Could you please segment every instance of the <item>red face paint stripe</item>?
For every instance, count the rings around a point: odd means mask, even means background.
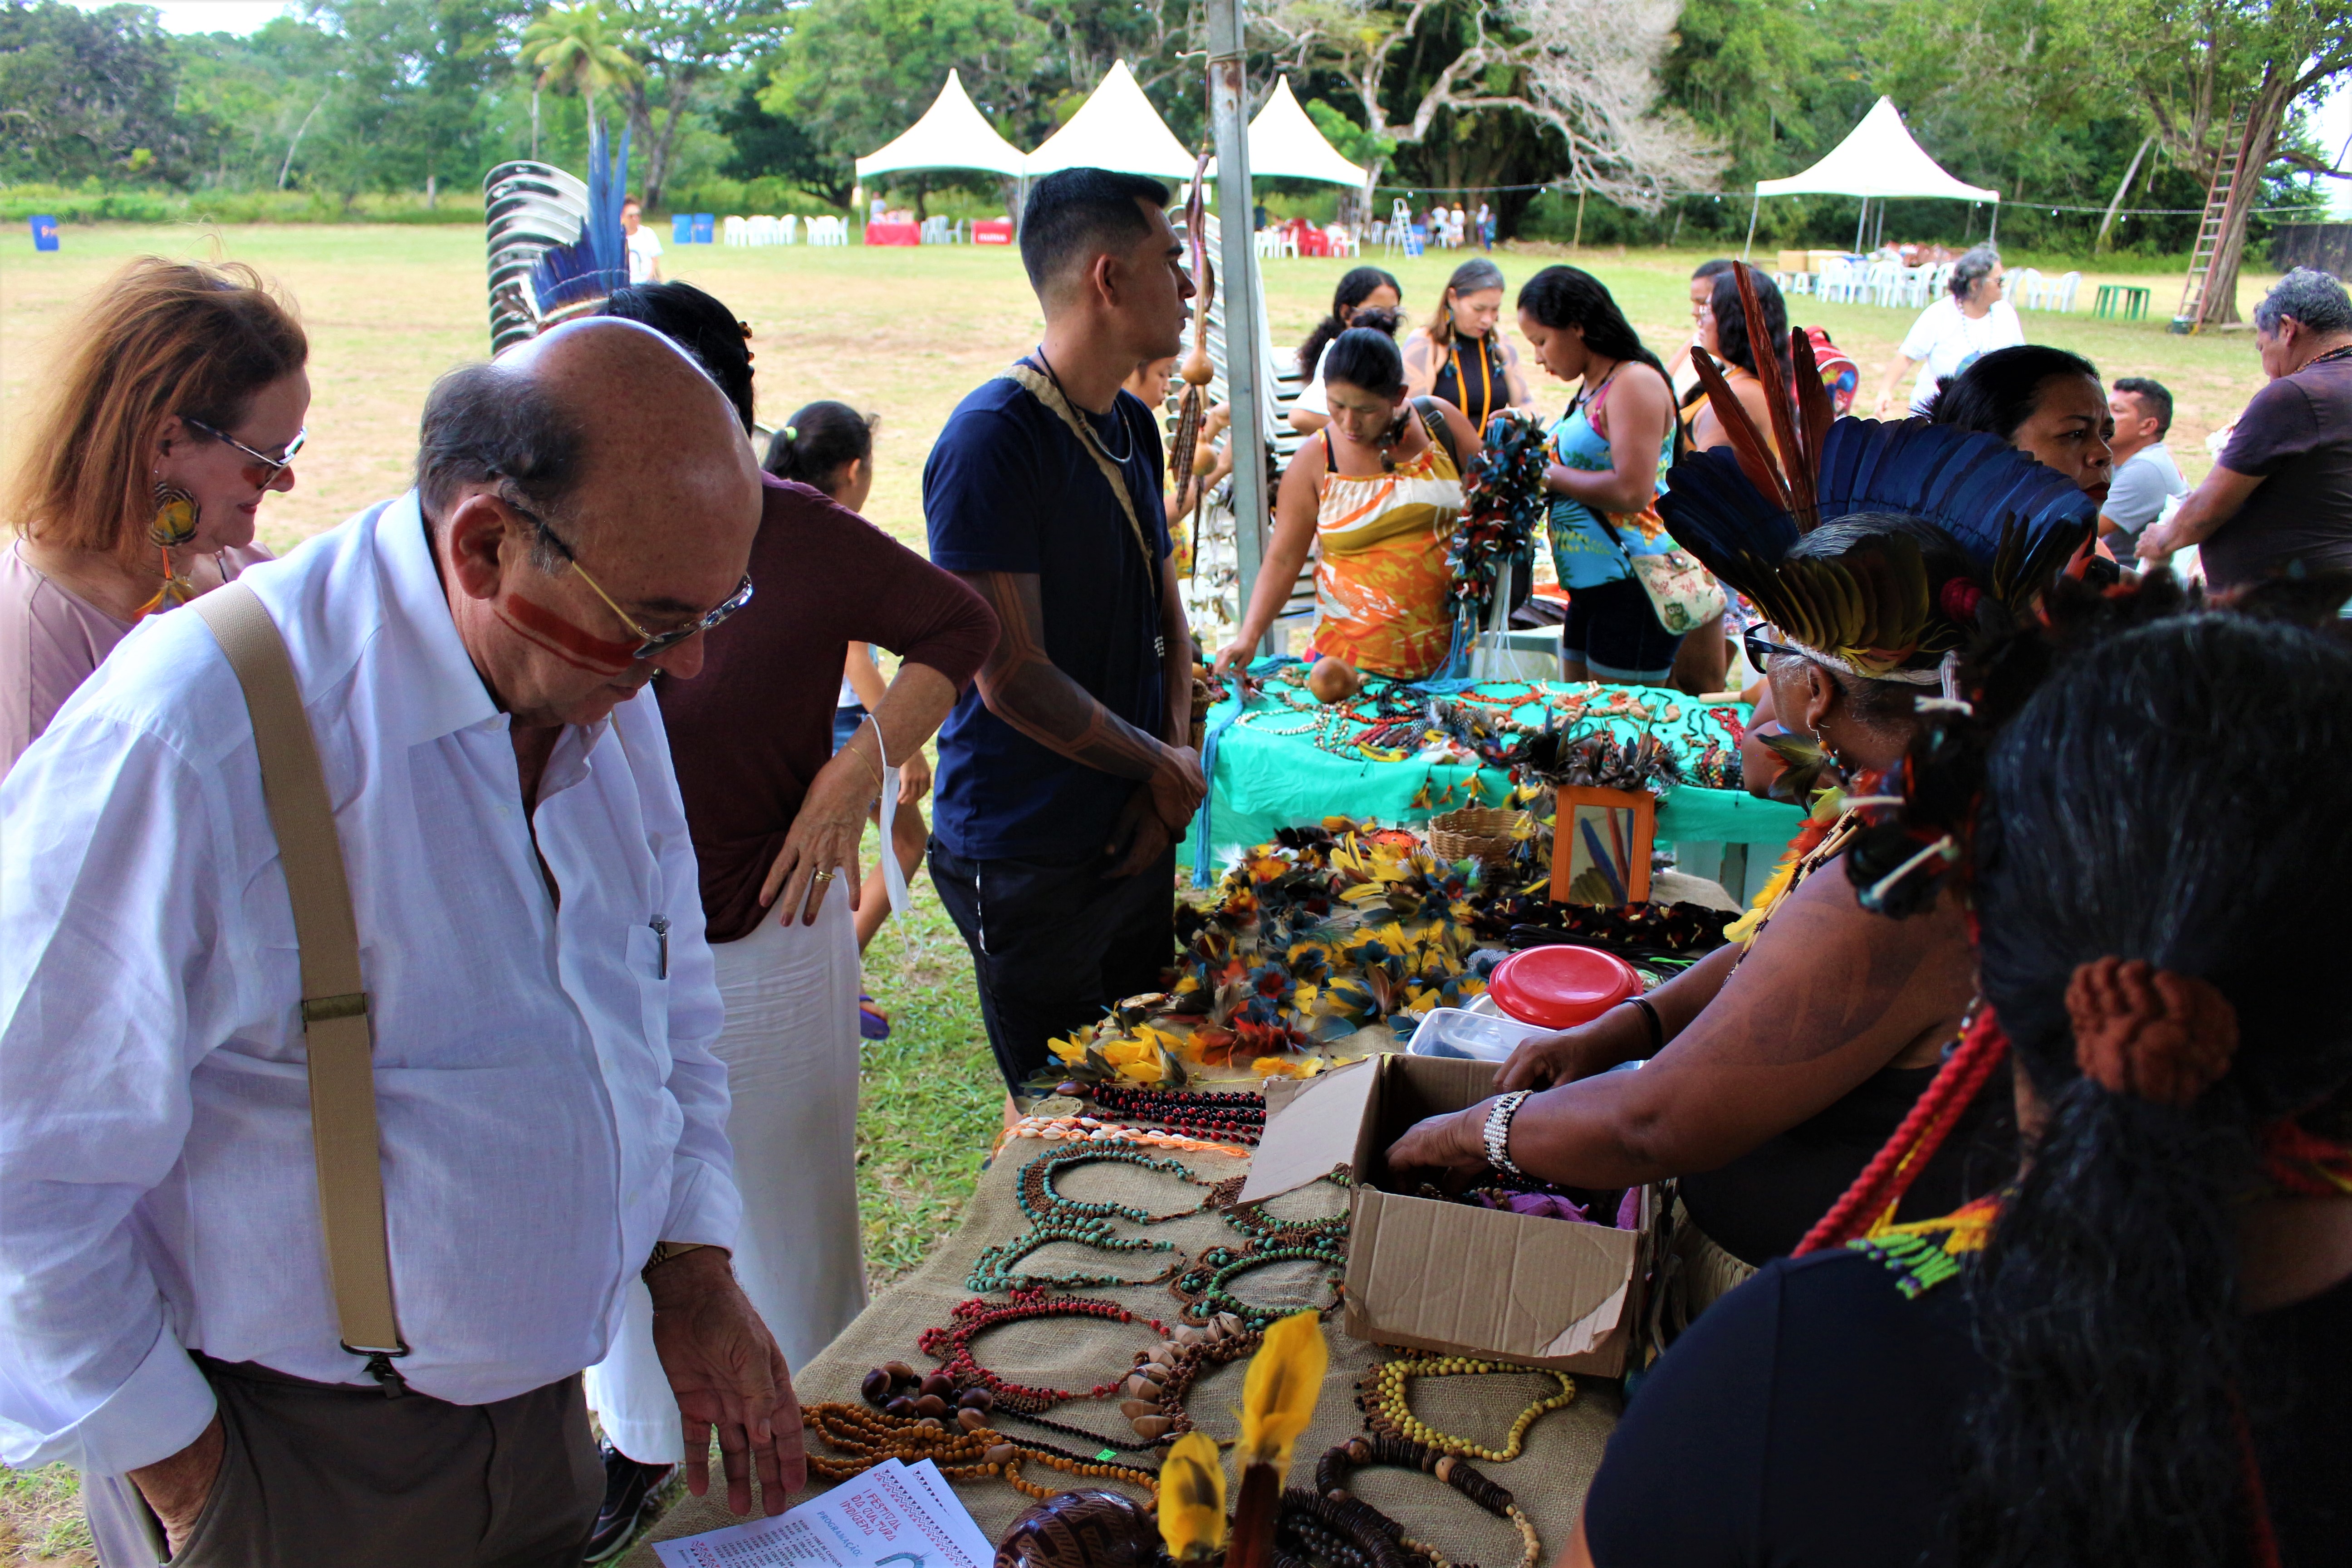
[[[635,663],[635,646],[598,639],[528,598],[509,593],[496,602],[499,618],[523,637],[577,668],[604,674],[619,674]]]

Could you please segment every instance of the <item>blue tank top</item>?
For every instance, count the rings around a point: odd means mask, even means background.
[[[1584,502],[1557,493],[1549,498],[1549,533],[1555,568],[1561,585],[1570,592],[1625,579],[1631,574],[1617,541],[1632,554],[1659,554],[1674,547],[1653,507],[1639,514],[1612,514],[1617,539]],[[1591,421],[1616,378],[1614,371],[1590,401],[1580,395],[1549,430],[1549,444],[1556,462],[1581,472],[1610,472],[1614,465],[1608,439]],[[1662,442],[1653,495],[1664,494],[1665,472],[1672,461],[1674,430],[1670,422]]]

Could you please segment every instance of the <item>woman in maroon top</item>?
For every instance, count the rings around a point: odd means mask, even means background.
[[[935,731],[995,643],[997,620],[979,595],[815,489],[770,477],[750,566],[755,596],[709,645],[699,676],[656,686],[699,868],[702,900],[728,1022],[715,1050],[730,1069],[730,1137],[743,1209],[733,1268],[793,1365],[803,1364],[862,1309],[866,1300],[855,1185],[858,962],[853,925],[859,840],[889,766],[915,752]],[[675,1406],[650,1348],[650,1304],[635,1289],[628,1320],[589,1390],[617,1454],[608,1458],[608,1508],[633,1512],[661,1468],[683,1458]],[[682,283],[621,289],[606,310],[660,330],[695,355],[735,404],[749,437],[753,408],[748,331],[716,299]],[[836,753],[831,724],[848,643],[868,641],[901,655],[900,669],[862,731]]]

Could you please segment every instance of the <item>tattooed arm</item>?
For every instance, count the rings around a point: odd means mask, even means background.
[[[1168,744],[1118,718],[1052,662],[1045,651],[1039,576],[1034,574],[986,572],[957,574],[994,609],[1001,626],[998,643],[976,678],[986,708],[1021,733],[1062,756],[1090,768],[1143,783],[1150,791],[1154,815],[1171,829],[1187,822],[1205,792],[1196,754],[1188,747]]]

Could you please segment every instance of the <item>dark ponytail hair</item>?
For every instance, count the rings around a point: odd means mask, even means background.
[[[1731,263],[1714,277],[1709,306],[1722,358],[1753,374],[1759,374],[1754,343],[1738,287],[1738,263]],[[1762,316],[1762,329],[1779,363],[1784,385],[1790,384],[1793,373],[1790,351],[1788,318],[1783,295],[1769,275],[1751,266],[1746,268]]]
[[[1337,335],[1326,352],[1324,361],[1324,382],[1344,382],[1372,395],[1392,400],[1402,395],[1406,384],[1402,353],[1393,337],[1395,316],[1386,311],[1370,311],[1363,314],[1386,323],[1353,326]]]
[[[873,419],[841,403],[828,400],[813,403],[801,408],[773,435],[762,466],[769,474],[781,479],[798,481],[830,494],[832,482],[844,465],[863,462],[873,454]]]
[[[2078,376],[2099,380],[2095,364],[2080,355],[2045,344],[2021,344],[1982,354],[1957,375],[1944,379],[1925,412],[1930,422],[1993,434],[2007,441],[2035,409],[2042,385],[2053,377]]]
[[[1350,325],[1364,324],[1355,319],[1342,320],[1341,311],[1360,306],[1382,286],[1397,293],[1401,306],[1403,289],[1395,276],[1377,267],[1360,266],[1344,274],[1336,288],[1330,312],[1318,323],[1297,353],[1302,376],[1313,378],[1321,354],[1329,342]]]
[[[686,350],[714,381],[733,405],[747,436],[756,422],[749,326],[713,296],[684,281],[626,285],[609,295],[602,313],[639,322],[661,332]]]
[[[1587,350],[1613,361],[1639,361],[1665,374],[1664,363],[1643,343],[1605,286],[1591,274],[1571,266],[1555,265],[1542,268],[1521,288],[1517,307],[1549,328],[1580,327]]]
[[[2233,616],[2190,614],[2139,626],[2056,661],[1988,752],[1975,858],[1981,984],[2050,1120],[1969,1284],[1976,1337],[1994,1373],[1965,1414],[1959,1491],[1947,1523],[1960,1562],[2002,1565],[2126,1563],[2154,1568],[2248,1561],[2256,1526],[2247,1484],[2246,1415],[2287,1393],[2247,1353],[2238,1287],[2239,1201],[2260,1178],[2259,1141],[2266,1123],[2331,1102],[2352,1077],[2352,988],[2335,982],[2341,938],[2312,910],[2305,891],[2352,877],[2352,779],[2313,759],[2352,755],[2352,653],[2313,631]],[[2112,955],[2210,982],[2236,1010],[2240,1045],[2224,1076],[2185,1108],[2111,1092],[2079,1070],[2064,996],[2077,965]]]

